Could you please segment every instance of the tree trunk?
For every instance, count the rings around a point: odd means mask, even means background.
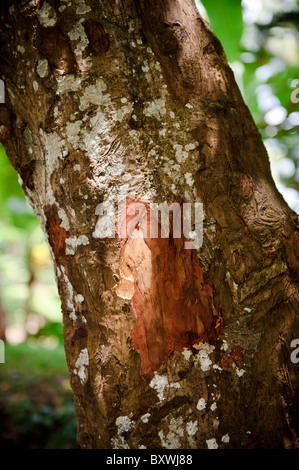
[[[1,4],[1,76],[6,86],[6,102],[0,111],[2,137],[9,159],[18,172],[23,189],[39,219],[51,248],[63,311],[65,347],[78,421],[78,445],[82,448],[244,448],[295,447],[299,423],[299,367],[290,361],[291,341],[299,336],[298,317],[298,217],[288,207],[274,185],[267,154],[258,131],[237,87],[221,45],[205,21],[201,20],[193,0],[122,0],[77,0],[73,2],[49,0],[45,1]],[[155,238],[145,237],[141,226],[135,225],[135,238],[119,235],[126,209],[138,201],[147,209],[150,203],[204,203],[203,245],[196,249],[185,248],[185,237]],[[127,196],[126,207],[119,212],[118,237],[102,237],[108,221],[113,222],[112,206],[119,196]],[[153,223],[151,212],[147,212],[147,227]]]

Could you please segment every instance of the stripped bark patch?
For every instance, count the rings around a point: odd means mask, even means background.
[[[82,327],[81,327],[77,329],[72,337],[72,344],[74,344],[74,342],[83,338],[86,338],[88,335],[88,333],[86,329]]]
[[[222,356],[221,361],[221,365],[222,369],[226,370],[233,366],[234,365],[238,367],[240,367],[241,366],[243,362],[244,350],[241,346],[234,346],[229,354]]]
[[[219,320],[220,316],[214,307],[212,286],[204,278],[204,272],[198,260],[196,250],[184,250],[184,237],[174,239],[171,232],[169,238],[161,238],[161,228],[158,238],[150,238],[150,227],[155,222],[153,214],[149,207],[144,203],[126,203],[126,213],[135,204],[138,213],[142,204],[146,209],[146,223],[142,223],[130,210],[131,214],[121,218],[118,230],[123,236],[123,223],[129,228],[126,237],[121,239],[121,281],[116,287],[116,291],[121,297],[131,299],[132,308],[136,317],[136,323],[132,333],[133,344],[141,359],[141,374],[151,373],[158,370],[170,354],[175,350],[181,351],[185,348],[191,348],[194,343],[204,340],[209,342],[220,336]]]
[[[61,257],[65,256],[65,247],[66,249],[65,242],[69,236],[69,232],[64,229],[64,228],[60,226],[61,220],[57,215],[52,214],[47,216],[47,225],[46,227],[49,238],[49,243],[52,249],[56,262],[58,262]]]

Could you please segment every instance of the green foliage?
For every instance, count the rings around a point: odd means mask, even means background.
[[[6,333],[7,340],[14,341],[21,330],[24,342],[15,346],[6,343],[5,350],[6,363],[0,365],[0,448],[74,448],[76,437],[76,421],[63,344],[60,301],[58,296],[49,254],[39,222],[25,199],[23,191],[18,181],[17,173],[9,163],[3,145],[0,146],[0,304],[5,313]]]
[[[299,212],[299,195],[295,190],[299,191],[299,141],[298,137],[299,105],[291,101],[291,94],[293,90],[291,86],[292,80],[299,78],[298,74],[299,66],[299,46],[298,35],[299,9],[298,2],[293,1],[293,6],[282,1],[273,0],[254,2],[243,0],[242,5],[240,0],[198,0],[204,7],[206,11],[206,18],[222,43],[227,57],[235,73],[236,79],[246,102],[259,129],[269,154],[273,176],[281,192],[289,204],[295,211]]]
[[[239,60],[241,51],[240,47],[240,43],[243,31],[242,9],[241,4],[241,0],[203,0],[200,2],[204,5],[209,17],[211,26],[216,35],[220,40],[224,49],[228,55],[231,62]]]
[[[0,366],[0,414],[1,432],[0,448],[76,448],[76,418],[74,410],[64,350],[62,345],[51,351],[45,350],[37,345],[33,348],[24,343],[17,346],[6,345],[6,362]]]
[[[39,224],[31,208],[25,200],[23,191],[18,181],[18,177],[16,172],[7,159],[6,152],[2,144],[0,142],[0,207],[1,221],[7,223],[7,226],[11,226],[27,232],[31,230]],[[13,236],[16,232],[12,232]]]

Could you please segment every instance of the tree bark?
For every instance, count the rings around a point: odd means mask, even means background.
[[[82,448],[256,448],[295,447],[298,434],[299,390],[298,366],[290,361],[291,341],[299,337],[298,318],[298,263],[299,253],[298,216],[288,208],[273,182],[268,157],[259,133],[237,87],[221,45],[206,22],[200,16],[192,0],[122,0],[78,0],[71,2],[49,0],[42,2],[8,2],[1,5],[1,76],[6,86],[6,102],[0,109],[1,133],[9,160],[18,172],[23,189],[38,217],[50,246],[62,304],[65,347],[78,422],[78,445]],[[103,220],[97,208],[99,203],[114,204],[119,195],[128,195],[128,201],[183,203],[203,202],[204,214],[203,246],[197,250],[184,249],[184,238],[99,238]]]

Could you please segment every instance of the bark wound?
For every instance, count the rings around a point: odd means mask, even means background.
[[[105,31],[101,23],[91,19],[89,19],[84,22],[84,26],[91,48],[93,52],[97,55],[102,55],[106,53],[109,49],[110,45],[109,35]]]
[[[72,337],[71,341],[71,345],[74,346],[77,341],[80,341],[80,343],[81,351],[85,346],[86,348],[88,333],[86,329],[82,327],[81,327],[76,330],[74,335]],[[81,344],[82,342],[83,340],[84,345]]]
[[[244,349],[240,346],[234,346],[229,354],[226,355],[221,358],[221,365],[222,369],[226,370],[233,366],[234,365],[237,367],[241,367],[242,363],[243,363]]]
[[[129,225],[134,216],[128,216],[128,210],[120,222],[122,242],[120,266],[121,279],[116,288],[117,293],[121,298],[131,299],[132,307],[137,320],[132,333],[133,344],[141,359],[141,374],[151,373],[158,370],[170,354],[175,350],[181,351],[185,348],[192,348],[193,344],[202,340],[207,341],[212,341],[220,335],[222,328],[222,319],[214,307],[212,286],[205,281],[203,270],[198,260],[196,250],[185,250],[184,245],[184,238],[173,238],[171,234],[169,238],[160,238],[161,231],[159,226],[159,238],[149,238],[150,227],[153,222],[153,215],[148,206],[144,204],[147,208],[147,233],[141,224],[132,230]],[[130,236],[123,237],[124,223]]]
[[[46,228],[49,238],[49,243],[51,247],[57,263],[59,262],[61,257],[65,256],[65,241],[69,236],[69,232],[59,225],[61,222],[60,218],[56,215],[50,214],[47,218],[47,224]]]
[[[37,48],[42,58],[46,58],[51,67],[62,74],[73,73],[76,69],[76,62],[68,36],[58,27],[48,28],[41,28],[38,35],[37,42]]]
[[[23,182],[24,186],[29,188],[32,192],[35,188],[34,185],[34,175],[36,166],[36,162],[37,161],[33,160],[25,164],[21,165],[17,164],[16,167],[17,170],[20,175]]]
[[[11,115],[8,109],[5,105],[0,105],[0,142],[4,142],[10,137],[11,129]]]

